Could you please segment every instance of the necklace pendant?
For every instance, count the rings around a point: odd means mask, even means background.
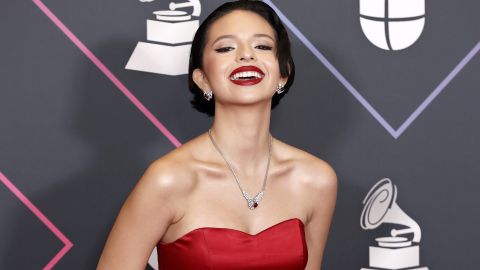
[[[248,203],[248,207],[250,210],[254,210],[257,206],[258,208],[258,203],[253,200],[249,200]]]
[[[247,201],[248,207],[251,210],[256,209],[258,205],[259,199],[261,199],[262,198],[258,196],[259,195],[261,194],[257,194],[257,196],[254,197],[256,198],[252,198],[246,191],[242,191],[243,195]]]
[[[253,200],[254,199],[248,198],[247,201],[248,207],[250,210],[254,210],[258,205],[258,203]]]
[[[262,200],[263,196],[263,191],[259,193],[253,198],[245,191],[243,191],[243,194],[245,198],[247,201],[248,207],[250,210],[254,210],[257,206],[258,208],[258,203]]]

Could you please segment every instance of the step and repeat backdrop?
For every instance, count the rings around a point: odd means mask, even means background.
[[[478,254],[479,233],[480,151],[480,1],[416,0],[347,0],[291,1],[265,1],[275,9],[289,30],[297,72],[294,85],[272,114],[271,133],[282,141],[307,151],[329,162],[337,172],[339,183],[337,206],[321,269],[333,270],[406,269],[478,269],[480,262]],[[94,269],[114,220],[127,195],[151,162],[207,130],[213,120],[191,107],[186,73],[192,37],[202,20],[223,1],[102,0],[21,0],[4,2],[0,10],[1,47],[0,139],[0,269]],[[157,268],[153,254],[147,269]]]

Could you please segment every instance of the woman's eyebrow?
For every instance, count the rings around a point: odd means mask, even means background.
[[[273,41],[275,41],[275,39],[269,35],[267,34],[255,34],[254,37],[265,37],[272,40]]]
[[[224,35],[220,36],[213,41],[212,44],[214,44],[218,41],[222,39],[234,39],[237,37],[234,35]],[[273,41],[275,41],[274,38],[267,34],[262,34],[258,33],[260,34],[255,34],[252,36],[256,38],[259,37],[265,37],[272,40]]]
[[[212,44],[214,44],[218,41],[222,39],[235,39],[235,36],[233,35],[224,35],[220,36],[213,41]]]

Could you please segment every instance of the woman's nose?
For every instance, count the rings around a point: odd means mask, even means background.
[[[238,60],[242,62],[245,61],[251,61],[256,59],[254,53],[254,51],[248,46],[242,46],[238,51],[237,61]]]

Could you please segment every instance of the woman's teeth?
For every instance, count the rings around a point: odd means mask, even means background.
[[[262,78],[262,76],[260,73],[253,71],[250,71],[246,72],[241,72],[237,73],[230,77],[231,80],[254,79]]]

